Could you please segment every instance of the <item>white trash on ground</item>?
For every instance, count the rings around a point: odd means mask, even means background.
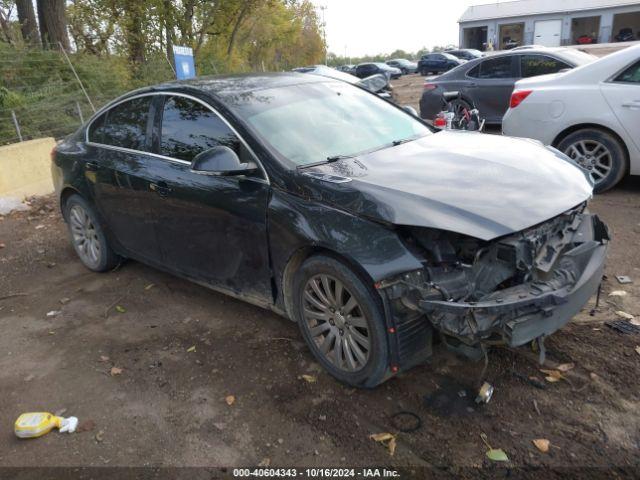
[[[27,204],[23,203],[19,198],[15,197],[0,197],[0,215],[6,215],[14,211],[24,211],[30,208]]]

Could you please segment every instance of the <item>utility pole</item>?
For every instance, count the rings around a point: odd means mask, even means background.
[[[326,5],[322,5],[318,7],[321,11],[322,13],[322,20],[323,38],[325,49],[325,65],[328,65],[328,47],[326,37],[326,30],[325,11],[327,10],[327,6]]]

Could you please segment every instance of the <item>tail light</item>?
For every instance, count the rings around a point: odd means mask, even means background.
[[[521,104],[532,92],[532,90],[517,90],[512,93],[510,101],[510,108],[515,108]]]
[[[433,90],[437,88],[437,85],[432,83],[428,83],[428,82],[424,84],[424,90]]]
[[[434,127],[439,128],[445,128],[447,123],[445,118],[441,116],[437,116],[434,120],[433,125]]]

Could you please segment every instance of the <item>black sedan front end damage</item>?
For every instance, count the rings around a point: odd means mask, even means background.
[[[407,242],[422,253],[424,268],[376,285],[389,308],[391,317],[390,331],[400,336],[410,323],[414,331],[421,318],[423,327],[429,325],[428,343],[434,330],[447,345],[471,357],[478,357],[486,345],[499,344],[516,347],[552,334],[571,320],[597,290],[601,282],[609,235],[605,225],[581,205],[543,223],[520,232],[490,241],[483,241],[448,232],[425,229],[409,229],[404,232]],[[391,344],[398,350],[395,360],[404,368],[406,363],[402,357],[413,358],[417,352],[406,352],[405,341],[400,338]],[[416,347],[424,353],[425,345],[418,342]]]

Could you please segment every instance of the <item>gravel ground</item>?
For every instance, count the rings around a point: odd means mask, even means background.
[[[420,466],[460,476],[477,476],[469,467],[491,467],[480,435],[484,433],[492,447],[504,449],[510,460],[508,467],[639,467],[640,427],[640,352],[640,335],[623,335],[604,325],[621,309],[640,318],[640,249],[640,179],[636,177],[592,201],[592,207],[610,226],[613,236],[600,307],[590,316],[593,301],[575,320],[547,341],[549,368],[570,362],[575,365],[560,382],[548,383],[529,349],[491,351],[487,378],[496,388],[491,403],[480,407],[473,402],[473,388],[482,367],[438,349],[432,361],[369,391],[343,387],[322,371],[305,347],[296,325],[275,315],[134,262],[127,262],[115,271],[103,275],[86,271],[75,257],[53,198],[34,199],[31,210],[0,217],[0,466],[346,466],[383,465],[395,467]],[[22,411],[58,411],[80,418],[81,432],[70,435],[53,432],[37,440],[18,440],[12,433],[13,422]],[[413,412],[421,418],[422,427],[411,433],[400,433],[391,416],[402,409]],[[383,432],[398,434],[395,456],[368,435]],[[552,444],[547,454],[537,450],[531,440],[545,438]],[[619,286],[614,275],[630,275],[635,283]],[[626,290],[626,297],[609,296],[613,290]]]

